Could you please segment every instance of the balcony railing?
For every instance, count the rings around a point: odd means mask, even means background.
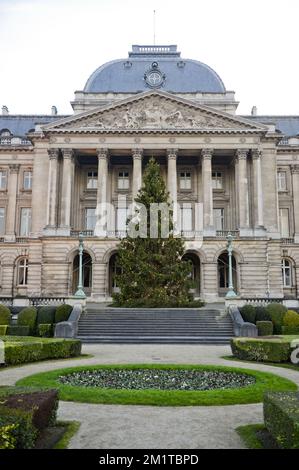
[[[28,243],[28,238],[26,237],[16,237],[16,242],[19,243]]]
[[[239,238],[239,231],[237,230],[217,230],[216,233],[216,237],[219,238],[225,238],[230,234],[235,238]]]
[[[281,243],[287,245],[294,244],[294,238],[282,238],[281,241]]]
[[[92,230],[73,230],[70,232],[70,236],[78,238],[80,233],[84,236],[87,237],[94,237],[94,231]]]

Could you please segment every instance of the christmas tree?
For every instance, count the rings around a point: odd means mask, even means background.
[[[143,185],[135,200],[135,218],[135,237],[129,229],[127,236],[121,240],[117,258],[118,274],[114,277],[121,292],[113,294],[113,305],[125,307],[164,307],[201,306],[200,302],[195,305],[189,289],[194,286],[190,278],[191,262],[181,260],[184,253],[184,243],[182,238],[174,236],[173,214],[169,201],[169,196],[163,179],[160,174],[159,164],[152,158],[149,162],[144,173]],[[157,211],[157,216],[154,223],[150,215],[154,204],[162,204],[168,211]],[[168,230],[165,236],[165,225]]]

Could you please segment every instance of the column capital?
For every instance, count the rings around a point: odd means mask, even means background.
[[[298,164],[294,164],[292,165],[291,166],[291,173],[294,174],[299,174],[299,166]]]
[[[106,160],[107,162],[109,155],[109,150],[106,148],[97,148],[96,150],[97,152],[98,160]]]
[[[74,155],[74,151],[73,149],[65,148],[60,151],[62,151],[63,159],[72,159]]]
[[[246,160],[247,158],[247,157],[249,150],[247,149],[237,149],[235,155],[235,156],[237,160],[238,161],[242,160]]]
[[[10,164],[9,167],[10,173],[18,173],[20,168],[20,164]]]
[[[201,151],[201,153],[202,159],[207,160],[211,160],[214,152],[214,149],[210,148],[203,148]]]
[[[142,160],[143,153],[143,149],[138,148],[134,148],[133,150],[132,148],[132,156],[133,160]]]
[[[177,158],[178,153],[178,149],[172,148],[171,149],[167,149],[167,156],[168,160],[176,160]]]
[[[262,151],[259,149],[252,149],[251,154],[252,152],[252,159],[255,160],[259,160],[262,156]]]
[[[54,159],[58,159],[59,153],[59,149],[57,148],[51,148],[46,151],[48,151],[48,155],[50,160]]]

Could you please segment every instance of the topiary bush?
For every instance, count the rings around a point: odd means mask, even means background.
[[[56,306],[42,306],[38,308],[37,317],[37,325],[46,324],[52,324],[55,322],[55,318]]]
[[[282,334],[287,335],[299,335],[299,326],[282,326]]]
[[[7,334],[13,336],[29,336],[30,334],[30,327],[28,326],[10,325],[12,326],[8,326],[7,330]]]
[[[299,314],[296,312],[292,310],[288,310],[284,316],[283,321],[283,326],[294,327],[299,327]]]
[[[53,335],[53,324],[41,324],[39,325],[38,326],[38,336],[41,337],[52,337]]]
[[[259,321],[271,321],[271,318],[269,313],[266,308],[267,307],[260,306],[256,306],[255,308],[256,318],[256,322]]]
[[[33,448],[37,437],[37,431],[32,422],[32,415],[30,411],[10,408],[0,405],[0,449],[29,449]]]
[[[272,303],[268,305],[266,309],[269,314],[274,326],[274,334],[281,334],[282,332],[283,320],[285,315],[287,311],[287,308],[281,304],[277,303]]]
[[[8,325],[0,325],[0,336],[2,336],[6,335],[8,327]]]
[[[1,304],[0,305],[0,325],[9,325],[11,316],[11,312],[10,312],[9,308]]]
[[[37,313],[37,309],[34,307],[27,307],[23,309],[22,309],[20,313],[18,314],[18,318],[17,320],[18,326],[28,326],[29,328],[29,334],[34,336],[36,329]]]
[[[292,350],[290,343],[290,340],[283,338],[268,339],[264,338],[231,338],[231,347],[233,355],[239,359],[260,362],[289,362]]]
[[[241,307],[240,312],[242,317],[245,322],[254,323],[255,323],[256,318],[256,314],[255,307],[251,305],[243,305],[245,306]]]
[[[63,321],[67,321],[72,311],[73,307],[67,304],[61,304],[63,305],[59,305],[56,309],[55,316],[55,323],[58,323]]]
[[[265,425],[271,435],[276,441],[279,448],[288,449],[299,449],[299,392],[267,392],[264,397],[264,417]]]
[[[269,336],[273,335],[273,323],[270,321],[257,321],[256,324],[258,331],[258,336]]]

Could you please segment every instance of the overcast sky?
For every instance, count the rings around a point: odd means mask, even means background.
[[[253,105],[258,106],[258,114],[299,114],[299,63],[298,56],[299,34],[298,22],[299,16],[299,0],[99,0],[0,0],[0,106],[7,105],[11,114],[49,113],[52,105],[56,105],[60,114],[73,112],[69,102],[73,99],[75,90],[83,89],[86,81],[94,70],[106,61],[125,57],[132,44],[153,44],[153,10],[156,9],[156,44],[177,44],[183,58],[197,59],[213,67],[223,80],[227,90],[234,90],[239,104],[238,113],[249,114]]]

